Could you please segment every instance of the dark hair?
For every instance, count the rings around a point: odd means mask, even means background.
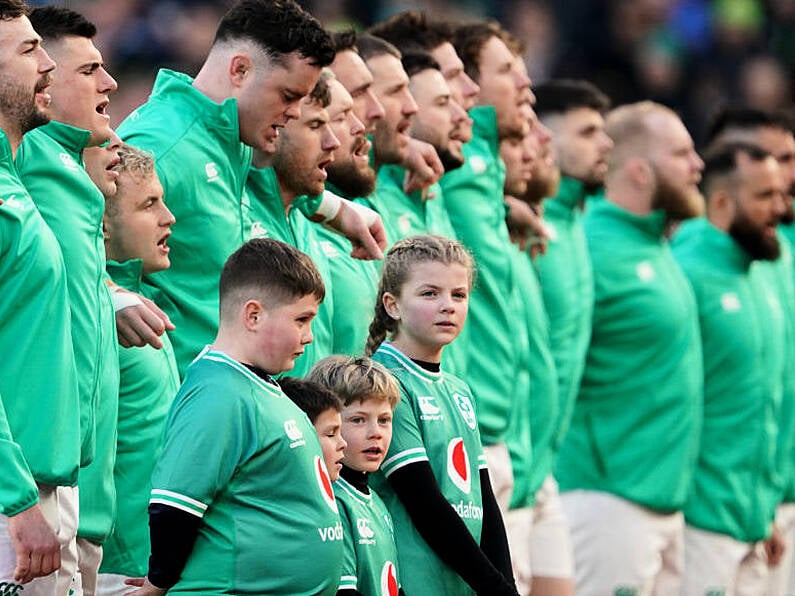
[[[0,20],[13,20],[29,14],[30,10],[26,3],[21,0],[0,0]]]
[[[365,355],[372,355],[389,334],[398,332],[398,322],[387,313],[383,303],[384,293],[400,296],[403,286],[410,275],[413,267],[420,263],[435,262],[447,265],[458,264],[462,265],[468,270],[471,287],[474,280],[475,272],[474,260],[468,250],[460,242],[436,235],[417,235],[400,240],[394,244],[385,257],[374,310],[374,316],[369,328],[369,334],[365,349]]]
[[[480,76],[479,68],[481,51],[484,45],[493,37],[502,38],[499,27],[496,23],[483,21],[461,24],[454,30],[453,44],[458,55],[463,62],[465,71],[476,82]]]
[[[746,130],[767,127],[777,128],[787,131],[792,131],[793,127],[792,119],[784,112],[771,112],[745,107],[728,107],[718,113],[709,126],[707,137],[708,144],[714,141],[717,137],[728,129],[735,128]]]
[[[448,23],[430,20],[424,12],[413,10],[409,10],[394,15],[368,29],[368,33],[381,38],[391,43],[404,53],[420,51],[429,52],[437,48],[444,43],[452,42],[453,34],[452,28]]]
[[[401,60],[403,67],[406,72],[407,76],[411,77],[420,72],[431,69],[434,70],[440,70],[440,66],[438,63],[430,54],[422,52],[412,52],[403,55]]]
[[[305,412],[310,421],[314,424],[318,417],[325,411],[330,410],[341,412],[343,408],[343,404],[340,398],[333,392],[319,383],[290,377],[283,377],[278,382],[282,390],[301,410]]]
[[[370,59],[381,55],[386,54],[396,57],[397,59],[401,59],[401,53],[394,45],[378,37],[368,34],[364,34],[357,37],[357,45],[358,51],[362,59],[366,61]]]
[[[223,17],[216,32],[214,43],[242,39],[247,39],[256,43],[276,64],[282,64],[285,55],[297,52],[315,66],[323,67],[328,65],[334,60],[334,51],[329,33],[325,31],[317,20],[292,0],[239,0]]]
[[[610,108],[611,103],[609,97],[587,80],[562,79],[555,79],[532,87],[536,98],[535,110],[539,118],[549,114],[564,113],[570,110],[581,108],[589,108],[595,110],[604,115]]]
[[[350,50],[358,53],[357,40],[357,32],[353,29],[346,29],[346,30],[334,32],[331,33],[332,43],[335,53]]]
[[[773,155],[760,147],[749,143],[736,142],[723,145],[718,148],[704,157],[704,168],[702,174],[701,186],[704,192],[707,193],[711,185],[715,178],[724,176],[734,171],[738,164],[738,154],[746,154],[750,159],[756,162],[766,159]]]
[[[267,238],[255,238],[245,243],[228,258],[222,270],[219,286],[221,320],[234,317],[237,311],[248,299],[259,299],[265,301],[265,308],[273,308],[308,295],[313,295],[321,302],[325,296],[325,288],[319,272],[310,258],[299,250],[280,241]]]
[[[330,70],[324,69],[321,73],[320,77],[307,98],[311,102],[316,103],[325,109],[331,103],[331,93],[329,85],[329,82],[334,76]]]
[[[92,39],[96,34],[97,30],[95,25],[79,13],[67,8],[52,6],[46,6],[33,9],[30,13],[30,20],[36,32],[48,41],[57,40],[67,36],[74,36]]]

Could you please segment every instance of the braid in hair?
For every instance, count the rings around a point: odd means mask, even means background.
[[[369,334],[366,344],[365,355],[371,356],[386,338],[388,333],[394,335],[398,330],[398,321],[389,316],[383,304],[383,297],[386,292],[399,297],[403,286],[408,278],[414,265],[425,262],[438,262],[446,264],[460,264],[466,267],[470,274],[470,287],[473,283],[475,274],[473,257],[459,242],[441,236],[431,235],[420,235],[403,239],[393,245],[387,254],[384,263],[382,275],[379,285],[373,320],[369,328]]]

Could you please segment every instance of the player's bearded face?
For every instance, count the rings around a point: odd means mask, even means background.
[[[28,89],[12,77],[0,74],[0,111],[19,125],[20,130],[23,134],[37,127],[47,123],[50,119],[48,114],[37,105],[35,95],[47,87],[52,77],[47,73],[38,80],[33,90]]]

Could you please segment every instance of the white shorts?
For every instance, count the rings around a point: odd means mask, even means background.
[[[624,593],[639,596],[655,595],[668,596],[678,594],[683,570],[683,517],[681,513],[662,514],[605,492],[578,490],[560,494],[561,502],[569,523],[573,548],[577,596],[601,596]]]
[[[727,596],[760,596],[765,594],[767,582],[767,566],[763,542],[749,543],[739,541],[729,536],[685,526],[685,570],[682,587],[682,596],[706,596],[717,593]]]
[[[23,586],[14,582],[13,575],[16,564],[16,553],[8,533],[7,517],[0,514],[0,594],[13,594],[17,592],[26,596],[76,596],[80,594],[76,584],[76,547],[75,540],[77,528],[77,513],[78,499],[76,487],[56,487],[45,485],[38,485],[39,493],[39,505],[45,518],[54,530],[61,545],[61,568],[44,577],[37,578]]]
[[[782,503],[777,509],[775,523],[785,542],[785,549],[782,559],[776,567],[769,567],[768,590],[768,596],[790,596],[795,595],[795,583],[792,576],[795,569],[793,564],[795,552],[795,503]]]
[[[128,592],[135,588],[124,583],[128,576],[117,574],[101,573],[98,575],[96,596],[123,596]]]
[[[536,493],[536,500],[533,507],[512,510],[506,515],[505,520],[515,577],[520,594],[529,594],[533,576],[546,578],[567,579],[573,578],[573,555],[569,530],[569,525],[562,508],[556,480],[550,474]]]
[[[78,586],[84,596],[95,596],[97,588],[98,571],[102,560],[102,546],[99,544],[86,539],[77,537],[78,567],[77,580]]]
[[[505,443],[496,443],[496,444],[482,447],[486,458],[489,476],[493,491],[498,504],[503,516],[507,513],[512,495],[514,484],[514,480],[509,451]]]

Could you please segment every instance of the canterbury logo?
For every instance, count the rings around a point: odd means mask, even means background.
[[[24,590],[24,586],[20,584],[13,583],[7,582],[0,582],[0,596],[15,596],[19,594]]]

